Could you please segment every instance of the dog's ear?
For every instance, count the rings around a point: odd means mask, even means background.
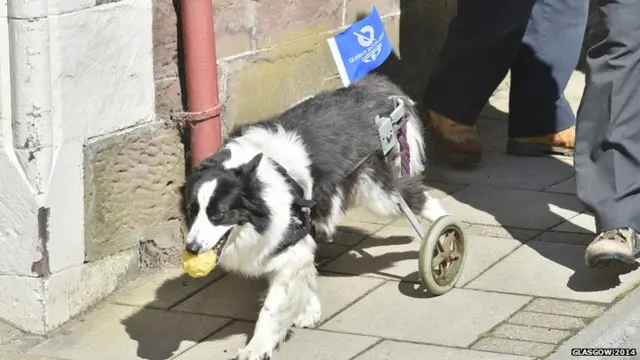
[[[195,172],[200,172],[207,169],[214,168],[218,168],[222,166],[224,162],[225,162],[231,158],[231,151],[227,148],[220,148],[216,153],[209,156],[203,159],[199,162],[195,168]]]
[[[263,155],[263,153],[259,153],[251,159],[248,163],[242,165],[241,168],[243,173],[246,174],[253,174],[256,172],[259,165],[262,159]]]

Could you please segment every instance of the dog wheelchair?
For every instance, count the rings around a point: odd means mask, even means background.
[[[412,212],[405,200],[399,195],[399,205],[402,211],[422,241],[419,253],[418,265],[421,284],[433,295],[440,295],[446,293],[454,287],[461,276],[467,257],[467,249],[466,238],[462,228],[462,223],[455,217],[451,215],[442,216],[433,223],[426,232],[416,215]],[[378,150],[383,152],[385,156],[396,146],[400,146],[402,174],[403,178],[409,176],[410,167],[409,148],[406,136],[406,124],[411,114],[407,111],[403,99],[397,97],[393,97],[395,104],[394,111],[388,116],[376,116],[375,120],[380,139],[380,146]]]

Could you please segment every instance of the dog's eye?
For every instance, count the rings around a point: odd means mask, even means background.
[[[216,220],[221,220],[223,218],[223,214],[221,213],[217,213],[213,215],[212,214],[211,219]]]

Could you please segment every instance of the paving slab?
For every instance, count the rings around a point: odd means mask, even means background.
[[[553,242],[566,243],[586,246],[591,243],[594,239],[594,235],[585,233],[573,233],[549,231],[550,232],[545,232],[534,238],[534,240],[542,242]]]
[[[551,186],[571,177],[574,173],[573,168],[565,162],[555,158],[545,157],[515,157],[504,154],[494,153],[485,153],[482,166],[472,170],[441,166],[433,167],[425,173],[428,180],[451,183],[480,185],[514,189],[533,190],[541,190]]]
[[[556,345],[540,343],[515,340],[498,338],[484,338],[474,345],[472,349],[510,354],[537,357],[544,357],[551,353]]]
[[[444,182],[434,181],[425,181],[428,188],[428,193],[432,198],[442,199],[466,187],[466,184],[461,184]],[[428,167],[427,172],[430,171]]]
[[[397,280],[418,281],[418,276],[416,272],[418,267],[418,253],[420,242],[417,235],[412,228],[397,226],[388,226],[366,239],[353,249],[321,268],[324,271],[334,272],[346,274],[371,276],[381,278]]]
[[[294,329],[291,338],[280,346],[273,355],[276,360],[324,360],[328,359],[335,360],[349,360],[359,353],[376,343],[379,339],[370,337],[304,329]],[[201,343],[175,358],[177,360],[195,360],[210,359],[229,360],[233,359],[239,349],[243,348],[249,340],[255,324],[247,322],[234,322],[234,323],[215,334]]]
[[[490,336],[495,337],[516,340],[545,343],[556,344],[561,342],[572,335],[571,331],[541,327],[505,323],[501,325],[493,331]]]
[[[594,216],[588,213],[582,213],[572,218],[552,229],[552,231],[561,232],[586,233],[584,234],[595,234],[596,229]]]
[[[219,269],[215,269],[209,276],[202,278],[193,278],[187,275],[181,267],[169,267],[161,270],[155,273],[143,276],[130,283],[112,297],[112,302],[119,304],[159,309],[167,309],[185,299],[196,292],[207,286],[224,275]]]
[[[371,223],[376,224],[385,225],[394,220],[390,217],[381,216],[371,212],[366,209],[362,207],[357,207],[348,210],[342,217],[345,221],[354,221],[364,223]]]
[[[585,85],[586,77],[584,73],[577,70],[574,70],[570,78],[564,91],[565,96],[575,114],[577,113],[583,93]]]
[[[336,258],[344,253],[348,251],[349,247],[341,245],[334,243],[329,243],[319,242],[316,251],[316,263],[320,265],[320,264],[324,264]]]
[[[488,225],[471,224],[464,229],[466,235],[475,235],[501,238],[516,239],[522,242],[528,241],[541,234],[541,230],[522,229]]]
[[[132,307],[111,304],[92,313],[84,319],[65,326],[50,338],[30,350],[28,354],[75,360],[151,359],[156,360],[164,360],[193,346],[198,342],[206,338],[230,321],[226,319],[190,314],[181,314],[152,309],[140,309]]]
[[[571,177],[571,178],[565,180],[557,184],[553,185],[546,189],[544,190],[548,192],[553,192],[567,194],[577,194],[576,187],[575,177]]]
[[[387,226],[362,242],[356,247],[324,266],[321,270],[354,275],[363,275],[389,279],[399,280],[411,275],[406,281],[417,281],[418,253],[420,242],[417,235],[412,228],[397,226]]]
[[[547,157],[556,159],[557,160],[564,162],[572,167],[574,166],[574,157],[572,156],[553,155],[552,155],[551,156],[547,156]]]
[[[359,243],[368,236],[373,233],[384,227],[384,225],[380,225],[369,223],[358,223],[352,222],[351,225],[342,225],[338,226],[337,230],[334,234],[333,241],[327,243],[336,245],[347,246],[353,246]],[[347,221],[345,224],[349,224]]]
[[[582,329],[586,324],[586,320],[582,318],[561,315],[537,313],[535,312],[522,311],[517,313],[506,321],[509,323],[530,326],[544,327],[552,329],[571,330]]]
[[[403,227],[411,229],[413,231],[414,228],[406,217],[406,216],[402,215],[394,220],[393,222],[388,225],[389,226]],[[421,224],[425,230],[425,232],[429,230],[433,223],[425,218],[419,217],[418,218],[418,219]],[[465,228],[469,226],[469,224],[463,222],[462,224],[463,228]]]
[[[463,221],[478,224],[529,229],[547,230],[575,216],[584,211],[584,207],[576,197],[571,195],[490,187],[472,185],[442,200],[442,205],[448,211],[456,215]]]
[[[505,121],[484,117],[478,119],[476,126],[476,129],[481,140],[484,152],[493,152],[506,153],[506,145],[508,137],[508,123]]]
[[[256,321],[260,308],[260,299],[266,289],[266,282],[259,280],[246,279],[230,274],[174,308],[174,311],[204,314],[250,321]],[[318,287],[322,308],[323,319],[327,319],[382,283],[382,279],[366,278],[358,278],[349,276],[332,275],[328,276],[319,276],[318,281]]]
[[[45,340],[48,337],[39,335],[25,333],[16,339],[11,342],[2,345],[1,349],[9,353],[24,353],[28,351]]]
[[[532,360],[535,358],[492,353],[480,351],[443,347],[386,340],[375,346],[353,360],[378,360],[419,359],[456,360]]]
[[[350,217],[343,217],[339,223],[337,227],[337,231],[340,232],[360,236],[360,240],[368,235],[372,234],[386,226],[386,224],[375,223],[371,222],[363,222],[356,218]],[[345,242],[338,237],[334,239],[335,243],[343,245],[352,245],[354,241],[358,238],[351,236],[351,237],[344,239],[348,242]],[[399,218],[389,218],[389,223]]]
[[[0,349],[0,360],[64,360],[64,359],[48,357],[49,356],[44,356],[24,354],[16,353],[12,352],[4,351]]]
[[[519,248],[469,284],[466,288],[530,295],[542,297],[609,303],[615,299],[618,295],[628,290],[640,281],[640,271],[634,271],[624,274],[619,274],[615,268],[597,269],[587,269],[584,264],[584,253],[586,246],[575,245],[571,244],[531,241]]]
[[[427,298],[423,291],[413,291],[400,283],[388,282],[374,291],[321,326],[321,329],[366,335],[398,340],[427,343],[431,344],[464,347],[468,346],[478,337],[515,312],[529,301],[530,297],[459,289],[455,289],[441,296]]]
[[[353,249],[324,266],[321,270],[346,274],[361,275],[394,280],[400,280],[419,283],[418,266],[419,250],[422,242],[411,228],[394,226],[390,225],[379,231],[372,237],[366,239]],[[492,237],[468,235],[468,256],[466,264],[458,284],[461,286],[477,276],[501,258],[508,254],[521,244],[519,240]]]
[[[567,301],[552,299],[536,299],[524,308],[526,311],[543,313],[560,315],[584,317],[595,317],[601,315],[606,310],[605,306],[599,304],[583,303],[571,301]]]
[[[462,287],[478,276],[502,258],[513,251],[522,244],[519,240],[515,239],[468,235],[467,239],[468,249],[467,261],[461,276],[456,287]]]
[[[0,346],[8,343],[20,336],[22,333],[21,331],[7,324],[0,322]]]

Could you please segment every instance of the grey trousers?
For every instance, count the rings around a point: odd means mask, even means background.
[[[590,48],[587,54],[588,69],[586,86],[577,116],[577,136],[575,160],[577,195],[594,214],[598,233],[614,228],[627,227],[640,231],[640,0],[598,0],[608,32],[606,39]]]

